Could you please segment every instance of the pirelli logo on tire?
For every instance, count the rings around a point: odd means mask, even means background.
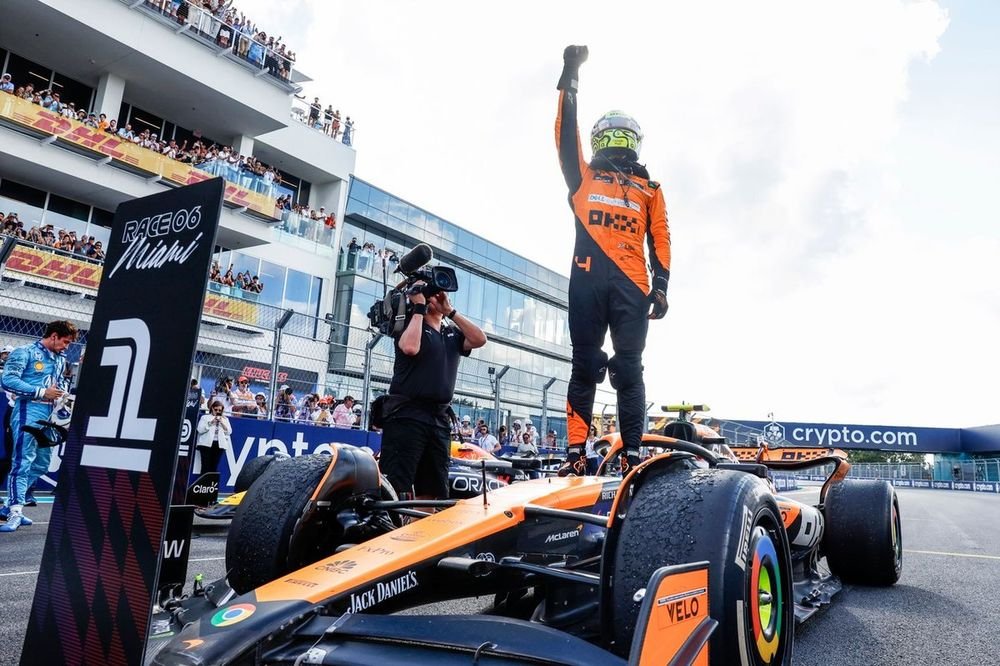
[[[742,508],[743,513],[742,517],[739,543],[735,557],[735,562],[740,569],[745,570],[749,555],[749,551],[752,522],[752,515],[748,507],[744,505]]]

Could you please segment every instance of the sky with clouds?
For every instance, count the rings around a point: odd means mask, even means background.
[[[674,243],[669,315],[651,326],[645,361],[648,396],[655,401],[706,401],[718,417],[762,419],[771,411],[779,420],[954,426],[1000,423],[1000,335],[1000,233],[992,193],[1000,179],[1000,51],[994,38],[1000,25],[1000,2],[882,0],[610,3],[582,1],[522,2],[237,0],[236,4],[269,33],[281,34],[298,54],[299,69],[314,79],[304,90],[356,119],[357,176],[545,265],[568,275],[574,231],[554,148],[553,125],[564,45],[588,44],[591,55],[580,74],[580,125],[587,128],[606,109],[624,109],[639,121],[646,135],[641,159],[664,188]]]

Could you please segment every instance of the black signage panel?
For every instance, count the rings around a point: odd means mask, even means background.
[[[79,663],[142,664],[173,481],[197,335],[222,202],[223,179],[216,179],[120,204],[116,211],[83,367],[22,656],[22,664]]]

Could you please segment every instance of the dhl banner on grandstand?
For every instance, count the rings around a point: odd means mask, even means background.
[[[0,94],[0,117],[45,134],[53,135],[66,142],[95,152],[139,170],[156,175],[178,185],[188,185],[212,178],[210,174],[139,146],[114,135],[87,126],[77,121],[68,119],[32,103],[9,94]],[[224,198],[227,203],[246,208],[260,214],[275,218],[275,204],[274,199],[226,181]]]
[[[33,276],[60,283],[97,290],[100,282],[102,271],[101,265],[33,247],[20,245],[13,250],[6,265],[7,270]],[[258,324],[258,315],[259,309],[257,304],[210,291],[205,298],[203,311],[205,315],[242,323],[254,325]]]
[[[59,282],[96,290],[99,286],[102,270],[100,265],[26,246],[19,245],[12,252],[6,265],[7,270],[31,275]]]

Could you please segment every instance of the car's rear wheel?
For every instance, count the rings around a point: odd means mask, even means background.
[[[710,641],[711,664],[789,665],[792,658],[794,613],[789,546],[778,508],[764,481],[752,475],[726,470],[676,468],[663,472],[651,471],[652,477],[640,484],[627,510],[615,547],[611,593],[614,650],[627,656],[635,630],[640,603],[635,592],[646,587],[652,573],[661,566],[704,561],[709,561],[710,615],[720,623]]]
[[[824,506],[825,524],[823,547],[830,570],[846,583],[881,586],[889,586],[898,582],[902,569],[902,541],[898,498],[889,482],[874,480],[855,480],[847,479],[831,485],[827,493]]]

